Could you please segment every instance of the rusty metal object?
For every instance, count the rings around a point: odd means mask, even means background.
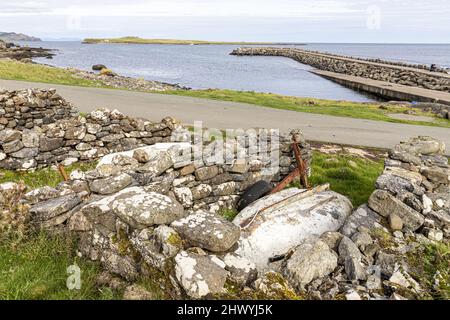
[[[68,175],[67,174],[63,165],[59,164],[57,164],[57,166],[58,170],[62,177],[63,177],[64,181],[68,181],[69,179]]]
[[[273,194],[279,192],[284,189],[292,182],[298,177],[300,177],[300,182],[303,187],[307,189],[311,189],[310,188],[307,175],[307,167],[304,160],[302,158],[301,151],[298,145],[298,140],[297,142],[293,135],[293,141],[292,145],[294,153],[295,158],[297,163],[297,168],[293,171],[280,182],[269,194]]]

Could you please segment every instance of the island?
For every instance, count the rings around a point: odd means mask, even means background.
[[[21,33],[9,32],[0,32],[0,40],[7,42],[29,41],[43,41],[39,38],[35,37],[26,35]]]
[[[304,45],[299,43],[293,43],[271,42],[253,42],[231,41],[217,41],[195,40],[164,39],[146,39],[138,37],[132,36],[116,38],[87,38],[82,41],[83,44],[158,44],[181,45]]]

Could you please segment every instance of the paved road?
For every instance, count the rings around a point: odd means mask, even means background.
[[[446,145],[450,147],[450,129],[443,128],[397,124],[385,122],[320,115],[273,109],[245,104],[210,100],[186,97],[93,88],[86,88],[23,82],[0,80],[0,88],[6,88],[12,90],[26,88],[56,88],[59,94],[72,103],[81,111],[89,112],[99,107],[115,108],[131,116],[145,118],[157,121],[166,116],[172,116],[188,124],[201,120],[205,127],[216,128],[248,128],[253,127],[276,128],[284,132],[292,128],[300,128],[308,140],[386,148],[390,148],[399,142],[413,136],[428,135],[445,141]],[[450,154],[450,148],[446,151]]]

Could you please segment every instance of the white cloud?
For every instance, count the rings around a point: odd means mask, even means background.
[[[319,0],[315,1],[293,0],[229,0],[225,1],[183,0],[130,1],[125,2],[97,1],[78,1],[76,5],[71,1],[20,2],[16,1],[4,3],[0,0],[0,16],[43,15],[71,15],[75,14],[88,17],[141,16],[156,17],[175,16],[208,17],[270,17],[310,18],[326,17],[361,12],[365,9],[355,9],[353,5],[341,0]]]

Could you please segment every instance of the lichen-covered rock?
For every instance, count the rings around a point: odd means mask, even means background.
[[[151,174],[154,176],[158,176],[168,169],[173,165],[173,161],[171,156],[169,152],[160,152],[157,156],[152,159],[143,166],[139,167],[139,172]]]
[[[211,166],[207,167],[203,167],[199,168],[195,171],[196,179],[200,181],[211,179],[218,175],[219,171],[217,166]]]
[[[182,187],[178,188],[174,188],[173,191],[175,195],[177,200],[185,207],[189,207],[192,206],[193,200],[193,195],[191,189],[187,187]]]
[[[254,283],[255,289],[262,293],[265,299],[286,300],[298,299],[298,297],[293,289],[290,284],[285,280],[281,274],[273,271],[267,271],[258,278]]]
[[[228,273],[224,268],[220,266],[208,256],[202,256],[197,254],[181,251],[175,258],[175,268],[176,278],[185,291],[188,296],[195,299],[198,299],[209,295],[223,293]]]
[[[328,246],[328,245],[318,238],[312,237],[303,241],[299,246],[295,248],[292,254],[288,260],[284,262],[283,269],[284,274],[289,281],[294,284],[299,289],[303,289],[308,284],[315,279],[321,278],[331,273],[337,266],[337,256]]]
[[[30,213],[33,220],[42,221],[48,220],[62,214],[67,212],[73,208],[81,202],[81,199],[75,194],[71,194],[57,198],[52,199],[36,204],[30,208]]]
[[[107,195],[115,193],[129,186],[132,182],[132,177],[128,174],[124,173],[122,174],[92,181],[89,185],[91,191],[98,194]]]
[[[185,240],[192,246],[197,246],[213,252],[223,252],[228,250],[238,241],[240,234],[240,228],[229,222],[222,217],[212,213],[200,211],[179,220],[174,221],[171,225],[180,235]]]
[[[36,203],[44,201],[58,197],[60,194],[60,192],[54,188],[53,188],[49,186],[43,186],[45,187],[38,188],[31,191],[30,191],[24,195],[24,199],[25,199],[31,204],[36,204]]]
[[[212,192],[212,188],[210,185],[206,184],[201,184],[197,186],[192,188],[191,190],[192,194],[194,200],[199,200],[208,197]]]
[[[134,284],[127,287],[126,288],[123,295],[123,300],[155,300],[156,298],[154,293],[150,292],[141,286]]]
[[[149,226],[165,224],[169,224],[175,220],[184,216],[184,209],[178,202],[164,195],[153,192],[145,192],[145,190],[141,188],[137,188],[124,193],[114,199],[111,205],[113,213],[125,222],[135,228],[142,229]]]
[[[126,256],[122,256],[110,250],[107,250],[102,253],[101,261],[102,265],[108,272],[119,275],[128,281],[132,281],[136,279],[138,275],[138,271],[135,264],[130,257]]]
[[[139,252],[142,257],[147,264],[162,271],[165,271],[166,264],[169,259],[175,257],[182,248],[183,247],[182,240],[175,230],[165,225],[161,225],[155,229],[149,228],[137,231],[130,239],[130,241],[135,249]]]
[[[250,261],[234,253],[228,253],[223,257],[223,261],[225,264],[225,268],[229,273],[229,279],[234,283],[242,287],[249,285],[256,280],[258,272],[257,273],[256,265]]]

